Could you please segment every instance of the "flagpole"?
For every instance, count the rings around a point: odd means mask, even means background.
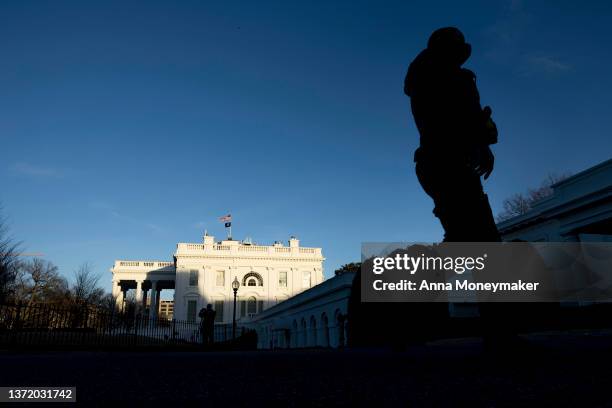
[[[225,216],[219,218],[220,221],[223,222],[226,229],[227,237],[228,240],[232,240],[232,236],[231,225],[232,222],[231,213],[230,213]]]

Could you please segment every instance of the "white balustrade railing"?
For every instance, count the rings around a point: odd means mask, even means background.
[[[234,253],[257,253],[280,254],[287,254],[288,256],[305,255],[310,255],[321,256],[321,248],[315,248],[293,247],[275,246],[249,245],[236,242],[228,244],[223,243],[205,244],[181,243],[177,244],[177,253],[187,253],[200,252],[208,253],[223,252],[231,254]]]
[[[238,249],[239,252],[268,252],[269,247],[265,246],[261,246],[246,245],[242,246],[239,246]]]
[[[171,266],[175,266],[173,262],[153,261],[116,261],[116,266],[127,267],[155,268],[163,268]]]

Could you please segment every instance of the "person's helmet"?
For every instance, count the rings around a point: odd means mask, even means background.
[[[471,54],[471,45],[465,41],[465,38],[462,32],[458,29],[454,27],[444,27],[434,31],[429,38],[427,47],[430,52],[435,55],[437,59],[441,60],[448,63],[460,66],[468,59]]]

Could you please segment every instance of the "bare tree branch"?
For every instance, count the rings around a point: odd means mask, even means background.
[[[6,218],[2,214],[2,208],[0,205],[0,302],[6,301],[14,293],[14,284],[17,273],[18,261],[18,254],[20,250],[21,243],[14,241],[9,234],[9,230]]]
[[[75,302],[85,303],[100,304],[101,301],[104,295],[104,290],[98,286],[101,276],[102,275],[94,273],[90,264],[85,262],[74,272],[75,280],[71,290],[73,298]]]
[[[569,172],[561,175],[550,174],[546,177],[538,188],[528,190],[527,195],[523,195],[522,193],[518,193],[504,200],[503,205],[503,211],[497,215],[497,222],[501,222],[526,213],[532,208],[535,203],[549,196],[553,193],[553,185],[569,177]]]
[[[28,262],[18,262],[16,277],[14,285],[14,300],[18,301],[25,302],[30,306],[37,303],[50,303],[61,304],[65,303],[68,298],[68,284],[65,278],[60,275],[57,267],[50,262],[36,258]]]

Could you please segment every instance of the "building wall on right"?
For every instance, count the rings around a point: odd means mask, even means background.
[[[348,302],[355,273],[345,273],[326,280],[322,283],[266,310],[245,326],[257,332],[259,349],[281,349],[314,347],[335,348],[346,346],[347,332],[346,320],[348,309]]]
[[[612,158],[570,177],[552,186],[553,193],[535,204],[531,210],[524,214],[499,223],[498,228],[504,241],[520,240],[531,242],[603,242],[612,241]]]

